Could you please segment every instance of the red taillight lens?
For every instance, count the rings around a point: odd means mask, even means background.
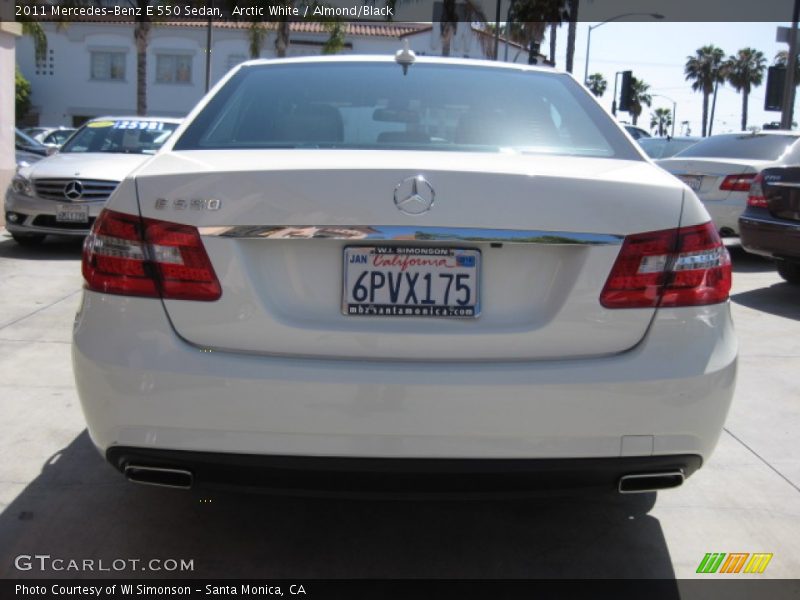
[[[206,301],[217,300],[221,295],[221,288],[196,228],[190,226],[127,215],[106,209],[101,212],[84,244],[82,268],[87,287],[91,290],[115,294]]]
[[[743,174],[727,175],[720,186],[720,190],[735,191],[749,191],[752,182],[756,175],[755,173],[747,173]]]
[[[747,206],[758,208],[768,208],[768,204],[763,190],[763,178],[760,173],[756,178],[754,178],[750,187],[747,202]]]
[[[695,306],[718,303],[727,300],[731,285],[731,268],[729,255],[711,222],[702,225],[631,235],[626,238],[599,300],[605,308],[625,308]]]

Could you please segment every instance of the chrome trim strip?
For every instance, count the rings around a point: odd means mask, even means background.
[[[622,235],[534,230],[400,226],[356,226],[340,225],[318,226],[232,226],[204,227],[198,228],[202,236],[244,239],[317,239],[381,241],[458,242],[494,242],[514,244],[583,245],[620,245],[624,237]]]

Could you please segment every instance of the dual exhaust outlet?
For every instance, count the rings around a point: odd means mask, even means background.
[[[124,474],[129,481],[142,484],[177,489],[191,489],[194,483],[194,477],[192,472],[186,469],[180,468],[157,467],[132,464],[127,464],[124,468]],[[679,487],[683,484],[685,477],[682,470],[623,475],[618,482],[618,490],[621,494],[644,493]]]
[[[127,464],[124,468],[124,474],[128,481],[148,485],[178,489],[189,489],[192,487],[194,480],[192,472],[188,470],[179,468],[154,467],[150,466]]]

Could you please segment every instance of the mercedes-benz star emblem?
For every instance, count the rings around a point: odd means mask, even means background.
[[[80,181],[76,180],[71,180],[64,188],[63,193],[66,198],[72,201],[77,200],[81,198],[83,193],[83,186]]]
[[[435,196],[434,190],[428,181],[424,177],[418,176],[406,178],[397,185],[394,192],[394,203],[400,211],[408,215],[419,215],[428,212],[434,204]]]

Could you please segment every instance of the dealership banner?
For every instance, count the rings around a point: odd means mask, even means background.
[[[185,599],[252,598],[265,599],[279,597],[290,599],[337,600],[384,600],[398,598],[411,600],[456,599],[460,600],[485,599],[495,600],[568,598],[572,600],[595,598],[646,598],[650,600],[722,599],[729,600],[761,599],[778,600],[796,600],[800,595],[800,582],[793,580],[673,580],[666,579],[600,580],[402,580],[315,580],[311,579],[261,580],[129,580],[105,579],[46,580],[5,580],[0,583],[0,598],[44,598],[58,600],[85,598],[116,599],[130,598],[147,599],[181,598]]]
[[[214,21],[236,20],[245,21],[316,21],[475,22],[540,22],[544,23],[574,21],[597,22],[623,17],[629,21],[649,21],[655,18],[666,21],[723,22],[788,22],[792,20],[793,0],[762,0],[758,2],[731,2],[727,0],[609,0],[573,3],[531,2],[527,0],[472,0],[468,2],[445,3],[441,0],[0,0],[0,20],[69,22],[92,20],[121,22],[138,20],[155,21],[193,20]]]

